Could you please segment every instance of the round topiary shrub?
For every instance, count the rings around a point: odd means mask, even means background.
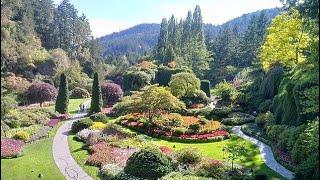
[[[71,132],[76,133],[82,130],[90,127],[91,125],[92,127],[93,121],[91,119],[87,118],[83,119],[82,119],[78,121],[74,122],[73,123],[71,128]]]
[[[90,92],[89,94],[88,90],[78,87],[76,87],[71,91],[70,98],[74,99],[85,98],[89,98],[90,96]]]
[[[127,161],[126,167],[124,168],[124,172],[130,175],[135,176],[139,178],[142,178],[155,180],[173,171],[174,170],[172,161],[158,150],[159,149],[143,149],[131,155]]]

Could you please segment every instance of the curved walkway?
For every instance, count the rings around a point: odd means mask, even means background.
[[[70,120],[65,122],[58,130],[54,138],[53,142],[52,149],[54,160],[61,172],[67,180],[90,180],[94,179],[90,177],[76,162],[73,158],[70,152],[68,142],[68,134],[71,128],[72,123],[82,118],[86,113],[79,113],[75,115],[74,115],[72,119]]]
[[[241,130],[241,126],[236,126],[232,128],[233,133],[245,139],[250,141],[259,147],[260,153],[262,157],[263,160],[267,166],[281,175],[285,178],[288,179],[293,179],[294,174],[290,171],[288,170],[276,161],[274,157],[273,153],[270,147],[262,142],[252,137],[250,137],[244,134]]]

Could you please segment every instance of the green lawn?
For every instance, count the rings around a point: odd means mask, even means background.
[[[246,152],[243,157],[236,162],[246,167],[254,169],[264,173],[268,175],[270,179],[281,179],[282,176],[277,173],[265,165],[260,155],[259,149],[255,145],[250,142],[239,137],[236,136],[230,139],[218,142],[204,143],[186,143],[170,142],[165,140],[153,139],[152,141],[157,143],[160,145],[164,145],[172,148],[175,147],[174,149],[177,150],[182,148],[191,147],[197,148],[204,156],[220,160],[224,160],[224,154],[222,150],[223,146],[227,144],[237,145],[243,143],[246,149]],[[98,168],[86,165],[85,164],[86,159],[90,156],[86,150],[81,149],[83,143],[77,141],[73,139],[74,135],[69,135],[68,139],[70,147],[70,150],[73,156],[78,163],[88,174],[98,180],[97,174],[98,176]]]
[[[50,137],[36,142],[32,144],[25,146],[23,152],[24,156],[18,158],[10,159],[1,159],[1,179],[10,180],[18,180],[47,179],[52,179],[53,176],[57,180],[64,179],[63,175],[60,172],[54,161],[52,154],[52,146],[53,138],[59,126],[63,125],[63,121],[50,132]],[[42,178],[38,178],[40,172],[43,176]]]
[[[239,137],[235,136],[236,137],[230,138],[230,139],[218,142],[204,143],[185,143],[171,142],[164,140],[160,140],[156,139],[152,140],[161,145],[164,145],[172,148],[175,147],[175,150],[180,150],[178,149],[184,148],[191,147],[199,149],[199,150],[204,156],[212,158],[219,160],[226,160],[228,159],[224,159],[224,154],[222,150],[223,146],[227,144],[231,144],[235,146],[239,144],[243,143],[246,149],[246,152],[243,157],[239,160],[236,162],[246,167],[255,169],[259,171],[259,172],[263,172],[267,174],[270,178],[277,179],[281,178],[282,176],[275,172],[271,169],[266,166],[262,159],[260,155],[259,149],[253,144],[250,142]]]
[[[77,141],[73,139],[75,135],[69,135],[68,138],[68,140],[70,151],[73,157],[76,161],[84,170],[89,175],[93,178],[99,180],[100,178],[98,177],[99,169],[98,167],[90,166],[85,164],[86,160],[88,159],[89,155],[87,150],[83,150],[82,147],[84,143]]]
[[[87,99],[70,99],[69,102],[68,110],[71,115],[75,114],[77,113],[79,109],[79,105],[84,102],[90,100],[90,98],[85,98]],[[55,106],[56,105],[53,105],[46,107],[47,108],[54,110]]]

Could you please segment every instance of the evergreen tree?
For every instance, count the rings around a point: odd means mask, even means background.
[[[168,24],[166,18],[163,18],[162,21],[160,29],[160,34],[158,39],[157,52],[157,58],[160,62],[161,63],[165,63],[166,49],[167,51],[168,45]]]
[[[98,74],[99,73],[95,72],[94,77],[92,88],[92,97],[91,102],[90,113],[96,113],[101,112],[101,109],[103,104],[101,90],[99,83]]]
[[[68,112],[69,96],[68,83],[66,77],[64,73],[62,73],[60,77],[60,81],[59,90],[55,105],[55,111],[59,112],[61,114],[67,113]]]

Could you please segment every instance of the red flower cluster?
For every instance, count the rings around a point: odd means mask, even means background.
[[[60,121],[59,119],[50,119],[50,120],[47,124],[48,126],[53,127],[57,125]]]
[[[13,157],[20,154],[22,151],[23,147],[25,143],[24,142],[20,140],[8,139],[1,139],[1,158],[4,158]]]
[[[94,166],[100,166],[106,164],[110,164],[112,163],[120,165],[120,166],[124,167],[128,158],[135,152],[135,149],[127,148],[127,149],[115,147],[106,142],[100,142],[96,144],[91,148],[92,153],[91,155],[86,162],[87,163]]]
[[[193,104],[189,106],[191,109],[196,108],[203,108],[204,106],[204,104]]]
[[[56,117],[60,120],[62,120],[60,121],[66,120],[70,118],[70,115],[67,113],[63,114],[60,114]]]
[[[215,137],[228,137],[229,135],[229,133],[227,131],[223,130],[217,130],[219,131],[215,131],[211,133],[201,134],[189,135],[185,134],[178,137],[180,138],[185,139],[209,139]]]
[[[162,146],[159,148],[161,151],[161,152],[167,155],[171,153],[172,151],[173,150],[166,146]]]
[[[292,165],[293,163],[293,161],[290,155],[291,154],[288,154],[282,151],[278,148],[275,148],[275,152],[277,157],[279,157],[280,160]]]

